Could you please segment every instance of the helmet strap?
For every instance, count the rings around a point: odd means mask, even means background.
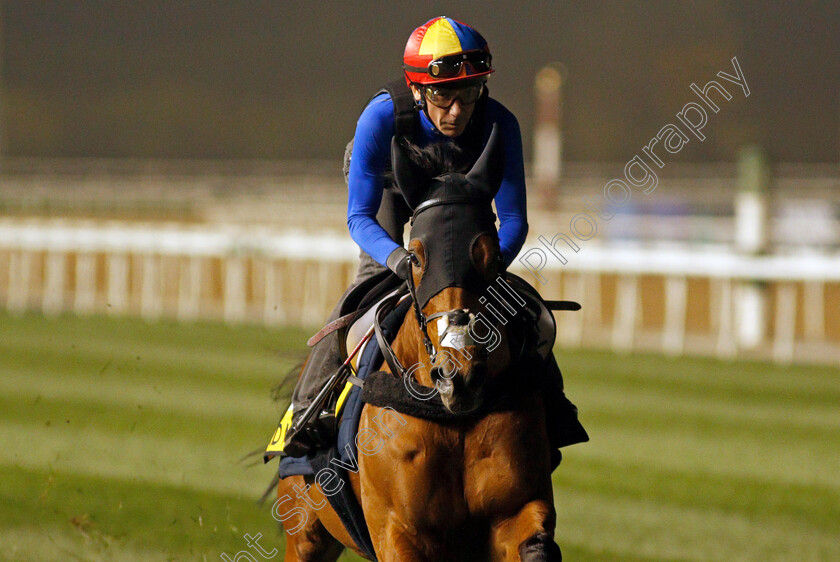
[[[418,88],[420,91],[420,99],[415,101],[416,109],[426,111],[425,99],[425,95],[422,88],[424,85],[408,80],[409,88],[413,86]],[[405,73],[407,80],[408,78],[407,72]]]
[[[418,100],[415,99],[415,106],[418,111],[422,111],[426,116],[429,121],[432,122],[432,120],[428,113],[428,108],[423,90],[423,85],[415,82],[410,82],[410,86],[416,86],[420,91],[420,99]]]

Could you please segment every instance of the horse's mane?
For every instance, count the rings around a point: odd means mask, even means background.
[[[463,149],[453,143],[444,141],[434,143],[421,147],[403,138],[398,140],[408,158],[419,168],[425,171],[430,179],[452,173],[465,173],[472,167]],[[385,175],[387,182],[394,182],[393,170],[388,170]]]

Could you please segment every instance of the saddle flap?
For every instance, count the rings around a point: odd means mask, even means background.
[[[342,298],[339,313],[343,316],[358,311],[365,311],[373,305],[402,285],[402,280],[384,267],[383,270],[348,290]],[[345,326],[339,333],[338,339],[340,355],[345,358],[354,347],[346,347],[348,330]],[[361,338],[355,340],[354,346]]]
[[[556,337],[556,323],[553,315],[547,306],[540,300],[534,300],[539,308],[536,330],[537,330],[537,351],[544,359],[551,354]]]
[[[353,350],[364,337],[373,325],[377,313],[382,305],[386,300],[390,299],[402,291],[404,287],[400,287],[382,297],[362,315],[353,321],[348,328],[345,340],[345,345],[347,350]],[[356,354],[351,361],[351,365],[354,371],[358,372],[359,362],[364,352],[364,350],[372,340],[376,346],[375,338],[370,338]]]
[[[557,331],[556,322],[551,310],[556,309],[574,310],[574,307],[565,308],[566,301],[545,301],[539,293],[527,281],[516,275],[508,272],[507,277],[509,283],[517,292],[526,299],[526,308],[533,316],[537,341],[536,349],[539,355],[544,359],[552,353]],[[564,303],[563,307],[555,306],[557,302]]]

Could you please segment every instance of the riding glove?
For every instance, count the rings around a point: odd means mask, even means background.
[[[403,280],[407,280],[411,274],[411,263],[409,259],[410,254],[404,247],[398,247],[390,253],[386,261],[387,267]]]

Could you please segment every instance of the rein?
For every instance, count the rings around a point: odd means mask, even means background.
[[[432,364],[434,364],[437,352],[428,335],[428,320],[420,308],[416,293],[416,287],[414,283],[413,275],[411,271],[406,282],[413,302],[413,306],[416,318],[422,334],[424,346]],[[419,261],[414,254],[410,254],[406,259],[412,264],[419,265]]]
[[[388,365],[393,373],[403,377],[408,376],[408,371],[402,364],[396,355],[384,333],[381,324],[384,319],[396,306],[402,299],[402,295],[396,294],[383,301],[379,306],[374,317],[374,330],[381,350]],[[427,333],[428,320],[420,308],[416,294],[416,288],[411,274],[406,282],[417,321],[420,327],[425,349],[430,358],[431,363],[434,363],[437,352]],[[405,258],[412,263],[418,263],[416,256],[410,254]]]
[[[417,296],[413,275],[409,275],[405,283],[408,287],[409,295],[396,294],[381,303],[374,316],[374,329],[379,345],[383,352],[384,358],[394,374],[404,377],[408,374],[408,370],[404,367],[397,357],[383,331],[381,324],[384,319],[405,296],[410,296],[414,312],[422,337],[425,350],[430,360],[431,365],[435,364],[438,352],[428,335],[428,325],[431,320],[443,317],[451,317],[452,315],[469,313],[464,309],[437,312],[427,317],[421,310]],[[405,258],[412,264],[420,264],[415,254],[410,254]]]

